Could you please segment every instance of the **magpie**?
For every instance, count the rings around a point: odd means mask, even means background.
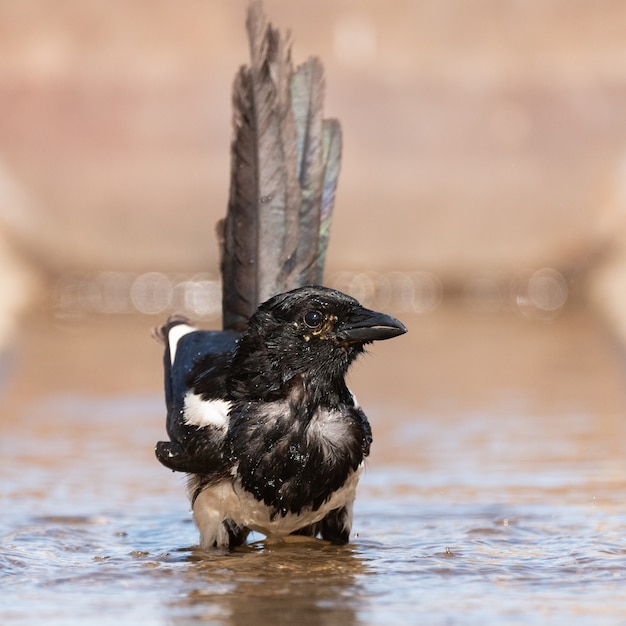
[[[265,20],[260,3],[252,1],[248,8],[247,25],[251,61],[237,72],[233,88],[233,130],[230,192],[226,216],[218,225],[222,287],[222,330],[199,330],[185,317],[173,315],[157,333],[165,345],[164,360],[167,440],[156,444],[156,458],[169,469],[188,474],[188,492],[202,547],[233,547],[243,544],[251,530],[278,538],[293,534],[316,536],[338,543],[348,542],[356,486],[372,440],[369,422],[344,380],[350,365],[370,342],[392,338],[407,332],[400,320],[368,309],[346,294],[321,286],[343,141],[339,121],[322,117],[324,83],[322,63],[314,57],[293,69],[289,42]]]
[[[251,530],[279,538],[291,534],[315,536],[341,544],[349,540],[356,486],[373,438],[368,420],[344,381],[348,368],[369,342],[396,337],[407,330],[396,318],[364,308],[354,298],[335,290],[318,286],[305,286],[270,298],[252,315],[245,332],[195,330],[184,318],[172,318],[161,330],[166,347],[164,359],[169,442],[158,442],[156,456],[165,467],[190,473],[188,488],[195,522],[199,528],[202,547],[242,545]]]

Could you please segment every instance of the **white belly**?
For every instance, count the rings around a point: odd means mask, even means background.
[[[227,481],[205,488],[197,497],[193,506],[193,514],[194,520],[200,531],[200,542],[202,547],[227,546],[229,541],[228,534],[222,523],[225,519],[230,519],[239,525],[246,527],[270,537],[284,537],[299,529],[320,521],[331,511],[344,507],[351,513],[358,481],[363,465],[350,475],[344,485],[327,499],[318,510],[313,511],[306,509],[297,514],[290,513],[284,516],[277,514],[272,518],[272,509],[243,489],[238,481]]]

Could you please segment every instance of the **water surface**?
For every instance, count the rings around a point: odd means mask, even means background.
[[[349,380],[371,419],[375,436],[374,451],[358,494],[352,544],[341,547],[307,539],[271,544],[256,536],[248,547],[235,551],[200,551],[184,493],[184,479],[154,461],[152,445],[164,435],[164,412],[160,386],[160,347],[148,338],[152,318],[128,316],[59,320],[43,316],[30,322],[24,336],[5,357],[1,416],[0,617],[1,624],[303,624],[541,624],[549,622],[584,624],[626,624],[626,425],[622,354],[591,316],[574,308],[551,322],[525,320],[512,314],[478,315],[445,307],[430,315],[405,317],[410,335],[372,347]]]

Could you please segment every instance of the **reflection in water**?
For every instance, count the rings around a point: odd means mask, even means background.
[[[10,359],[0,413],[0,500],[4,504],[0,524],[0,623],[8,625],[46,623],[69,625],[135,623],[163,626],[206,623],[228,626],[243,624],[374,624],[455,623],[488,625],[555,622],[573,624],[620,623],[626,611],[623,583],[626,573],[626,401],[622,355],[585,312],[571,307],[554,320],[442,306],[432,314],[404,315],[411,330],[405,343],[374,348],[379,356],[352,374],[350,383],[371,418],[375,440],[369,466],[361,482],[356,505],[353,543],[343,548],[305,539],[284,544],[256,543],[232,553],[199,551],[183,488],[184,477],[163,470],[153,456],[153,445],[163,436],[165,416],[161,389],[160,346],[149,339],[153,318],[113,315],[35,319],[24,336],[17,359]]]
[[[356,623],[356,612],[362,591],[356,581],[367,569],[354,546],[332,546],[320,541],[301,539],[275,544],[260,543],[232,554],[214,555],[196,549],[188,560],[194,565],[184,572],[190,588],[185,598],[170,605],[173,615],[182,612],[179,622],[174,616],[173,623],[190,624],[189,615],[197,622],[219,618],[220,622],[229,626],[246,626],[250,624],[324,624],[335,623],[349,626]]]
[[[357,581],[367,569],[355,546],[333,546],[317,540],[271,545],[258,544],[230,553],[226,551],[204,552],[197,548],[179,548],[163,553],[162,547],[177,540],[163,529],[183,530],[180,520],[156,516],[158,524],[148,522],[135,512],[122,520],[113,517],[47,516],[28,519],[28,523],[2,537],[0,543],[0,576],[3,582],[3,592],[0,596],[0,615],[4,625],[13,617],[30,618],[35,623],[45,622],[107,624],[118,614],[124,623],[164,623],[171,624],[212,623],[234,626],[252,624],[355,624],[359,598],[366,593]],[[37,599],[30,607],[23,602],[29,598]]]

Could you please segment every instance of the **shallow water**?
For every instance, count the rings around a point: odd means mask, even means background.
[[[160,387],[160,348],[148,338],[152,318],[128,316],[60,320],[44,317],[31,320],[21,341],[5,357],[1,429],[0,620],[1,624],[294,624],[530,624],[557,621],[579,624],[626,624],[626,398],[621,353],[589,314],[574,308],[552,322],[525,320],[514,315],[473,315],[463,310],[444,308],[425,316],[403,316],[411,332],[405,337],[379,345],[355,369],[350,382],[371,419],[375,436],[374,450],[357,498],[353,542],[344,548],[304,539],[273,545],[256,536],[250,546],[232,553],[199,551],[184,494],[184,479],[160,467],[152,455],[153,444],[164,435],[164,413]]]

